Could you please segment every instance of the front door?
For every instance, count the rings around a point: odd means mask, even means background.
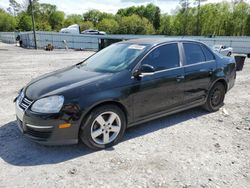
[[[135,121],[144,119],[154,115],[154,114],[159,113],[157,114],[163,113],[170,109],[183,103],[184,81],[184,69],[180,65],[180,60],[178,44],[176,43],[170,43],[172,44],[167,44],[157,47],[153,50],[142,60],[141,64],[145,64],[150,65],[154,67],[155,71],[153,75],[146,76],[139,79],[134,78],[134,85],[132,88],[133,92],[133,96],[134,114]]]

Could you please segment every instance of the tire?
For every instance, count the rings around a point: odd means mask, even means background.
[[[118,143],[122,138],[124,134],[126,127],[126,120],[124,112],[117,106],[115,105],[105,105],[96,108],[92,110],[83,123],[80,130],[80,138],[83,143],[90,148],[96,150],[107,148],[112,146]]]
[[[229,53],[226,55],[230,57],[232,53],[231,52],[227,52]]]
[[[223,105],[224,104],[225,92],[226,92],[225,87],[221,82],[216,82],[213,87],[210,89],[205,105],[203,106],[207,111],[212,112],[218,111]]]

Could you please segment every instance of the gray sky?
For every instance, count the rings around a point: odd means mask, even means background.
[[[57,5],[58,9],[63,11],[67,14],[81,14],[91,9],[97,9],[101,11],[112,13],[116,13],[118,9],[127,7],[131,6],[135,5],[133,6],[145,5],[149,3],[153,3],[160,7],[163,14],[164,13],[169,13],[177,7],[179,3],[179,0],[39,0],[40,3],[48,3]],[[0,0],[0,7],[3,8],[7,8],[9,5],[9,0]],[[207,0],[207,2],[221,2],[224,0]],[[18,2],[22,2],[25,0],[15,0]],[[229,1],[231,0],[226,0]]]

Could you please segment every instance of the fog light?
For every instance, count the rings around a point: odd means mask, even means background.
[[[58,126],[60,129],[69,128],[71,127],[71,124],[69,123],[65,123],[61,124]]]

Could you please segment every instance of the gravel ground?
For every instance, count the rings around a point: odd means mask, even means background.
[[[250,187],[250,73],[250,59],[247,60],[243,71],[238,72],[236,85],[226,96],[224,107],[220,111],[213,113],[208,113],[201,109],[197,108],[173,115],[131,128],[127,132],[123,142],[110,149],[96,152],[91,151],[81,144],[70,146],[48,147],[33,143],[23,137],[16,126],[13,99],[19,89],[33,78],[45,73],[76,63],[90,55],[92,52],[82,52],[59,50],[51,52],[27,50],[11,45],[0,43],[0,163],[0,187],[112,187],[181,187],[185,188],[192,187],[232,187],[243,188]]]

